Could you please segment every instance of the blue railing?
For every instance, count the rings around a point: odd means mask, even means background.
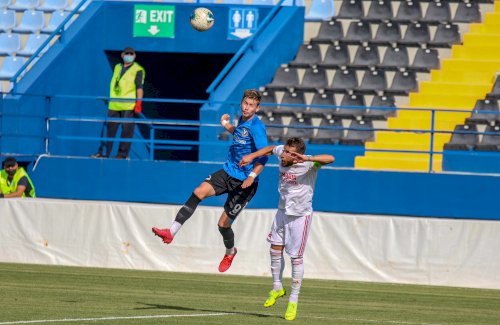
[[[259,26],[254,34],[248,38],[245,42],[240,48],[233,56],[224,68],[214,80],[207,89],[206,92],[211,96],[212,94],[222,81],[230,72],[234,68],[237,63],[243,56],[248,49],[252,49],[252,51],[257,38],[265,29],[282,8],[281,5],[286,0],[280,0],[273,8],[265,18]]]
[[[121,119],[102,118],[94,116],[73,116],[69,115],[39,116],[47,122],[47,134],[33,135],[14,134],[18,137],[24,137],[39,138],[46,142],[46,150],[45,154],[50,155],[50,143],[55,140],[74,141],[93,141],[98,142],[116,140],[100,136],[86,136],[58,134],[54,135],[49,132],[52,123],[60,122],[94,123],[117,122],[131,122],[141,125],[146,125],[149,129],[149,139],[145,139],[136,131],[136,137],[129,141],[135,143],[144,143],[149,150],[149,159],[153,160],[155,150],[189,150],[197,146],[227,146],[230,140],[222,141],[211,141],[202,139],[196,140],[168,140],[156,138],[155,131],[171,130],[198,131],[201,126],[220,129],[219,135],[224,131],[217,120],[212,123],[203,123],[191,120],[149,119],[141,114],[141,118],[127,119]],[[365,149],[366,152],[390,152],[424,154],[429,156],[429,172],[433,171],[434,156],[443,154],[443,150],[434,150],[435,134],[463,134],[500,135],[496,132],[452,131],[436,129],[436,113],[442,112],[451,113],[464,113],[464,110],[447,110],[441,109],[419,108],[367,107],[334,105],[336,106],[315,105],[285,104],[287,106],[308,109],[308,107],[331,109],[373,110],[373,109],[393,111],[425,111],[430,113],[430,122],[428,128],[418,129],[392,129],[371,127],[363,128],[336,126],[293,126],[284,124],[280,125],[268,125],[268,128],[283,128],[320,129],[372,131],[407,132],[425,134],[430,134],[429,150],[400,150],[378,149]],[[220,105],[235,106],[240,104],[236,101],[220,101],[177,99],[154,99],[144,98],[144,102],[149,102],[208,105]],[[54,95],[56,96],[41,96],[46,104],[50,106],[54,99],[73,99],[77,100],[88,99],[99,101],[109,101],[109,97]],[[4,117],[34,118],[34,115],[2,112]],[[500,113],[495,111],[484,111],[471,111],[471,113],[492,114],[498,115],[497,120],[500,120]],[[277,104],[263,103],[262,106],[281,106]],[[15,136],[4,132],[0,136]],[[44,112],[52,111],[49,106]],[[349,148],[345,146],[337,146],[340,151],[342,147]],[[477,151],[473,154],[482,154]],[[22,95],[15,93],[10,95]],[[28,96],[40,96],[32,94]]]

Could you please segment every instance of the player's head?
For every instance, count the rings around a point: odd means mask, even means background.
[[[258,110],[259,110],[260,106],[261,95],[260,95],[259,91],[252,89],[248,89],[250,90],[245,90],[244,93],[241,103],[241,107],[243,120],[247,120],[253,117]]]
[[[304,154],[306,149],[306,146],[304,142],[301,138],[293,137],[288,139],[287,139],[286,143],[285,143],[283,152],[281,155],[281,165],[287,167],[285,166],[290,166],[294,164],[295,162],[292,156],[289,155],[290,152],[296,152],[294,153]]]

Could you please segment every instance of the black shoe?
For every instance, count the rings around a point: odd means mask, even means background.
[[[103,154],[98,152],[98,153],[91,155],[92,158],[108,158],[108,156],[107,155],[103,155]]]

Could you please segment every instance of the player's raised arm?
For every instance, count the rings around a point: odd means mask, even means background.
[[[289,152],[289,155],[293,158],[295,163],[299,163],[307,161],[311,161],[323,165],[329,164],[334,162],[335,159],[334,156],[326,154],[314,155],[313,156],[305,155],[295,152]]]
[[[226,130],[232,134],[236,128],[236,127],[231,124],[230,122],[230,118],[229,114],[224,114],[221,118],[220,123],[225,130]]]
[[[271,155],[273,150],[276,146],[272,145],[263,148],[243,157],[242,158],[239,163],[239,167],[245,166],[249,164],[255,159],[259,157]]]

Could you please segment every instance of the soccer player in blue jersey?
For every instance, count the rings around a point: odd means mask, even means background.
[[[243,157],[267,146],[267,136],[265,126],[256,115],[260,107],[261,94],[256,90],[246,90],[241,101],[241,116],[236,127],[230,124],[230,115],[225,114],[221,117],[220,124],[234,136],[229,151],[227,160],[221,169],[210,175],[197,187],[183,206],[178,212],[170,228],[161,229],[153,227],[153,233],[161,238],[168,245],[182,226],[192,215],[200,202],[206,198],[213,196],[219,196],[228,192],[228,196],[218,223],[219,232],[221,233],[226,250],[225,254],[219,266],[219,271],[224,272],[230,267],[237,252],[234,242],[234,233],[231,226],[238,215],[256,193],[258,186],[258,175],[263,169],[268,157],[259,157],[248,165],[240,167],[239,162]]]

